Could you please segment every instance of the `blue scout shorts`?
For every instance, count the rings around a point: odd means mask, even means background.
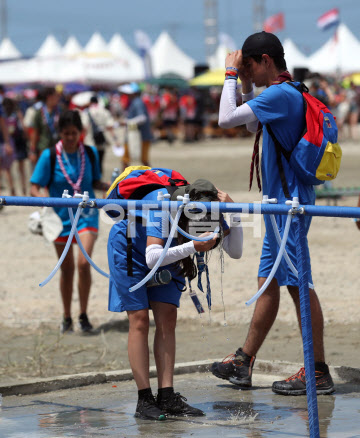
[[[110,231],[108,243],[108,258],[110,273],[108,310],[115,312],[138,310],[150,308],[150,301],[169,303],[179,307],[180,305],[181,292],[182,286],[172,281],[167,285],[157,286],[147,288],[145,285],[133,292],[129,292],[129,288],[135,285],[143,279],[150,271],[146,264],[145,254],[146,246],[146,228],[140,224],[136,224],[136,238],[132,238],[132,252],[133,276],[127,276],[127,257],[126,253],[127,243],[126,237],[127,219],[119,223],[114,225]],[[180,281],[184,284],[184,278],[172,272],[173,278]],[[169,267],[163,267],[162,269],[169,269]]]
[[[277,257],[279,248],[277,243],[270,219],[269,215],[264,215],[266,229],[266,233],[264,238],[258,274],[258,277],[268,277]],[[299,286],[298,280],[289,267],[283,257],[274,278],[276,278],[279,286]],[[286,250],[293,265],[294,265],[297,270],[296,240],[295,227],[293,222],[290,227],[289,234],[286,246]],[[275,217],[281,237],[282,237],[284,230],[287,217],[286,215],[276,215]],[[306,260],[308,267],[308,281],[312,283],[310,256],[308,245],[306,239]],[[311,223],[312,216],[305,216],[305,221],[306,235],[308,231]]]

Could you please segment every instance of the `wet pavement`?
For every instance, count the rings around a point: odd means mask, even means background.
[[[250,390],[241,390],[208,374],[195,373],[175,377],[175,390],[187,397],[190,404],[205,411],[207,417],[195,418],[175,418],[160,422],[147,421],[134,418],[137,395],[134,381],[130,381],[77,388],[33,395],[3,397],[0,413],[0,438],[107,437],[155,437],[160,435],[164,437],[212,437],[216,436],[260,438],[273,437],[300,437],[309,436],[306,397],[287,397],[274,394],[271,390],[271,383],[284,377],[255,374],[253,378],[254,387]],[[321,438],[349,438],[360,437],[360,385],[348,384],[336,382],[336,391],[334,395],[318,397]],[[156,381],[152,378],[152,387],[156,389]]]

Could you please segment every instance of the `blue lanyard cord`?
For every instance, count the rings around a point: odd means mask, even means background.
[[[205,261],[205,254],[206,253],[203,252],[199,253],[195,253],[196,261],[197,259],[198,277],[198,283],[197,285],[200,291],[204,293],[203,287],[202,284],[202,275],[204,271],[206,275],[207,286],[207,290],[206,297],[208,305],[209,310],[211,310],[211,288],[210,284],[209,271],[207,263]]]
[[[57,135],[55,127],[55,112],[53,116],[51,116],[45,104],[42,109],[44,114],[47,125],[54,139]]]

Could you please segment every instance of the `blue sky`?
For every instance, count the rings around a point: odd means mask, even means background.
[[[86,44],[93,32],[99,30],[108,41],[114,32],[119,32],[130,46],[134,47],[134,29],[143,29],[154,42],[161,30],[167,30],[183,50],[199,62],[204,62],[205,56],[203,17],[204,19],[203,0],[132,0],[128,1],[120,0],[7,0],[8,16],[8,35],[23,54],[31,55],[37,50],[44,39],[49,33],[53,33],[60,42],[64,43],[68,35],[75,35],[81,44]],[[266,16],[282,11],[284,12],[286,28],[277,35],[282,39],[290,37],[306,55],[314,52],[333,34],[332,29],[324,32],[317,29],[316,20],[321,14],[334,7],[339,7],[342,21],[348,26],[358,39],[360,39],[360,0],[341,0],[336,1],[326,0],[265,0]],[[227,33],[232,37],[240,48],[244,39],[253,32],[252,0],[218,0],[218,19],[219,31]]]

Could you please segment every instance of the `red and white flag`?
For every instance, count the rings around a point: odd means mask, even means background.
[[[339,10],[338,8],[333,8],[322,15],[317,21],[317,25],[321,30],[325,30],[333,26],[334,26],[338,25],[340,21]]]
[[[281,12],[267,18],[264,22],[263,25],[263,30],[270,33],[274,33],[283,29],[284,29],[285,25],[284,14]]]

